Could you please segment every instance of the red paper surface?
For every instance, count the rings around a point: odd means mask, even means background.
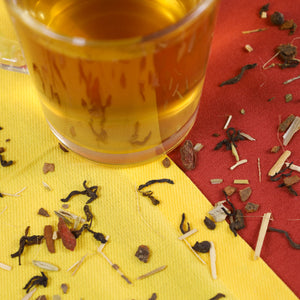
[[[194,144],[201,143],[205,146],[198,154],[197,166],[194,170],[185,172],[213,204],[224,199],[223,188],[229,185],[237,187],[237,191],[248,186],[252,187],[252,194],[247,202],[241,202],[238,192],[230,197],[236,208],[244,210],[245,204],[250,201],[261,205],[257,212],[245,214],[246,227],[237,233],[255,250],[255,247],[262,218],[252,216],[261,216],[267,212],[271,212],[274,219],[269,226],[289,231],[293,240],[300,244],[300,183],[293,185],[299,196],[293,196],[286,187],[278,188],[280,182],[271,182],[267,173],[285,149],[292,152],[289,161],[300,166],[300,131],[296,133],[288,145],[276,153],[270,153],[271,147],[282,144],[282,135],[277,132],[279,123],[291,114],[300,116],[300,79],[284,86],[283,81],[300,75],[300,67],[284,69],[276,67],[265,70],[261,67],[276,53],[276,46],[290,43],[300,47],[300,1],[291,0],[270,2],[268,16],[277,11],[283,13],[286,19],[293,19],[299,27],[293,35],[289,35],[289,30],[282,30],[271,24],[270,19],[261,19],[259,15],[260,8],[267,3],[256,0],[222,0],[220,7],[200,108],[196,122],[188,137]],[[300,267],[300,251],[292,248],[283,234],[267,232],[261,255],[264,260],[298,297],[300,297],[299,273]],[[228,169],[237,162],[230,151],[226,151],[224,147],[217,151],[213,150],[217,143],[226,138],[226,134],[223,128],[229,115],[233,115],[229,126],[247,133],[256,139],[256,141],[239,141],[236,146],[241,160],[246,158],[249,162],[232,170]],[[236,84],[219,87],[220,83],[237,75],[243,65],[257,63],[256,68],[246,71],[241,81]],[[180,157],[179,147],[169,155],[184,171]],[[233,179],[249,179],[250,185],[233,185]],[[267,28],[267,31],[245,34],[241,32],[258,28]],[[212,178],[222,178],[224,182],[216,186],[209,183]],[[285,95],[291,93],[294,99],[286,104]],[[243,48],[248,43],[254,50],[249,53]],[[261,183],[259,179],[258,158],[260,158],[261,172]],[[276,57],[271,63],[280,63]],[[240,109],[245,109],[245,115],[241,114]],[[220,137],[214,137],[213,133],[219,133]],[[294,171],[293,175],[300,175]]]

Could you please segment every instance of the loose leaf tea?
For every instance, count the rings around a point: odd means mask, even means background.
[[[50,217],[49,213],[43,208],[40,208],[38,212],[39,215],[46,217]]]
[[[30,227],[28,226],[25,231],[25,235],[20,238],[19,245],[19,250],[11,255],[12,258],[19,257],[19,265],[21,265],[21,256],[24,250],[25,246],[27,246],[39,244],[41,243],[44,237],[43,235],[38,235],[28,236],[29,230]]]
[[[240,131],[232,127],[231,127],[226,130],[227,139],[225,139],[220,142],[215,146],[214,150],[219,150],[224,145],[227,151],[228,150],[232,150],[232,144],[235,148],[237,147],[236,142],[240,141],[241,140],[245,140],[245,138],[240,132]]]
[[[270,17],[271,22],[275,25],[282,25],[284,22],[285,21],[284,16],[282,13],[276,11],[276,12],[273,13]]]
[[[153,191],[147,191],[143,192],[142,189],[156,183],[165,183],[174,184],[174,181],[173,181],[169,179],[164,178],[162,179],[157,179],[151,180],[143,184],[138,187],[138,191],[144,196],[150,199],[153,205],[157,205],[161,202],[153,196]]]
[[[185,214],[183,212],[182,217],[182,219],[180,225],[180,230],[182,233],[183,234],[184,234],[190,231],[190,225],[187,221],[187,230],[186,230],[182,227],[184,227],[185,218]]]
[[[295,243],[290,236],[288,232],[284,230],[278,229],[272,227],[268,227],[268,230],[271,231],[281,233],[283,233],[286,237],[288,241],[292,248],[293,247],[295,249],[300,250],[300,244]]]
[[[150,254],[150,250],[148,246],[144,245],[140,245],[138,248],[138,249],[135,254],[136,257],[141,261],[145,263],[147,263],[149,259]]]
[[[60,200],[63,202],[68,202],[73,196],[80,195],[85,195],[91,198],[88,199],[90,200],[87,200],[86,204],[88,204],[95,200],[98,196],[97,194],[98,186],[96,186],[88,187],[86,184],[86,179],[83,183],[85,190],[81,191],[79,191],[75,190],[70,193],[66,198]]]
[[[23,289],[25,289],[27,293],[29,292],[32,287],[36,286],[41,285],[45,287],[47,286],[48,280],[47,276],[42,272],[41,271],[42,276],[38,276],[38,275],[31,278],[28,282]]]
[[[257,211],[259,207],[259,204],[255,204],[255,203],[248,202],[245,207],[245,209],[244,207],[245,211],[249,213]]]
[[[52,163],[44,163],[43,168],[43,173],[46,174],[49,172],[54,172],[55,170],[55,165]]]
[[[204,222],[204,223],[208,229],[213,230],[216,228],[216,224],[210,219],[207,217],[205,217]]]
[[[240,81],[242,78],[246,70],[249,70],[255,68],[257,64],[255,63],[253,64],[248,64],[242,67],[240,73],[236,76],[232,78],[221,83],[220,86],[221,87],[225,85],[229,85],[234,84]]]
[[[217,293],[219,294],[215,294],[217,295],[209,299],[210,300],[219,300],[220,298],[227,297],[223,294],[221,293]]]
[[[7,161],[3,159],[3,155],[0,155],[0,162],[2,167],[7,167],[12,165],[13,163],[13,161],[12,160],[8,161]]]
[[[211,245],[212,244],[208,241],[206,241],[198,242],[198,240],[192,248],[196,251],[202,253],[208,253],[210,249]]]

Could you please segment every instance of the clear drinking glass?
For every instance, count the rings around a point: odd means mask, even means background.
[[[94,161],[115,165],[127,165],[146,161],[172,150],[183,140],[193,125],[196,117],[203,85],[219,0],[44,0],[5,0],[21,45],[15,42],[0,39],[0,49],[6,49],[0,58],[0,66],[8,69],[29,73],[41,96],[40,101],[46,118],[52,131],[62,143],[75,152]],[[26,57],[26,64],[22,54]]]

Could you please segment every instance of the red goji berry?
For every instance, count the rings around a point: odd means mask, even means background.
[[[76,239],[74,235],[73,235],[68,227],[62,218],[59,218],[58,227],[58,231],[62,240],[64,246],[68,249],[72,251],[75,249],[76,243]]]

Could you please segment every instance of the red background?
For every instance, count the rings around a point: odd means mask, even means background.
[[[300,67],[285,69],[276,67],[265,70],[261,67],[276,53],[275,48],[281,44],[292,43],[296,46],[300,47],[300,4],[298,0],[274,1],[270,2],[268,17],[275,11],[283,13],[286,19],[293,19],[298,26],[294,35],[289,35],[289,30],[279,30],[277,26],[272,25],[269,19],[260,19],[259,9],[268,2],[255,0],[222,0],[220,6],[200,108],[196,122],[188,137],[194,144],[200,142],[205,146],[198,154],[197,167],[193,170],[185,172],[204,194],[212,204],[224,199],[223,188],[229,185],[235,186],[238,190],[247,187],[243,185],[233,185],[233,179],[248,179],[253,192],[248,201],[260,204],[259,210],[245,216],[261,216],[267,212],[271,212],[274,220],[270,222],[270,226],[288,231],[295,242],[300,243],[299,221],[289,219],[300,219],[300,183],[294,185],[294,189],[298,192],[299,196],[294,196],[285,188],[277,187],[278,183],[270,181],[268,172],[285,149],[292,152],[289,161],[293,161],[295,165],[300,165],[300,130],[293,138],[288,145],[277,153],[271,153],[269,149],[282,143],[282,135],[277,133],[278,124],[290,114],[300,115],[300,79],[284,86],[283,82],[300,74]],[[268,232],[260,255],[264,260],[298,297],[300,297],[300,251],[292,248],[282,233]],[[228,169],[236,162],[231,153],[223,148],[217,151],[213,150],[217,143],[226,138],[224,127],[229,115],[233,115],[229,126],[247,133],[254,137],[257,141],[238,141],[237,148],[241,160],[247,158],[248,162],[232,171]],[[237,233],[255,250],[261,218],[245,218],[246,227]],[[236,84],[219,87],[220,83],[237,75],[243,65],[257,63],[257,67],[246,72],[241,81]],[[243,209],[245,205],[240,200],[237,192],[229,198],[237,208]],[[184,171],[180,158],[179,147],[169,155]],[[210,183],[211,178],[223,178],[223,183],[214,186]],[[247,34],[241,32],[258,28],[268,28],[264,31]],[[285,103],[285,94],[293,94],[293,101]],[[259,180],[257,158],[261,163],[261,183]],[[254,50],[249,53],[243,48],[248,43]],[[240,112],[241,108],[246,110],[244,116]],[[219,137],[211,136],[215,133],[220,133]],[[279,63],[277,58],[271,62]],[[293,175],[300,175],[293,171]],[[271,101],[267,100],[274,97]]]

